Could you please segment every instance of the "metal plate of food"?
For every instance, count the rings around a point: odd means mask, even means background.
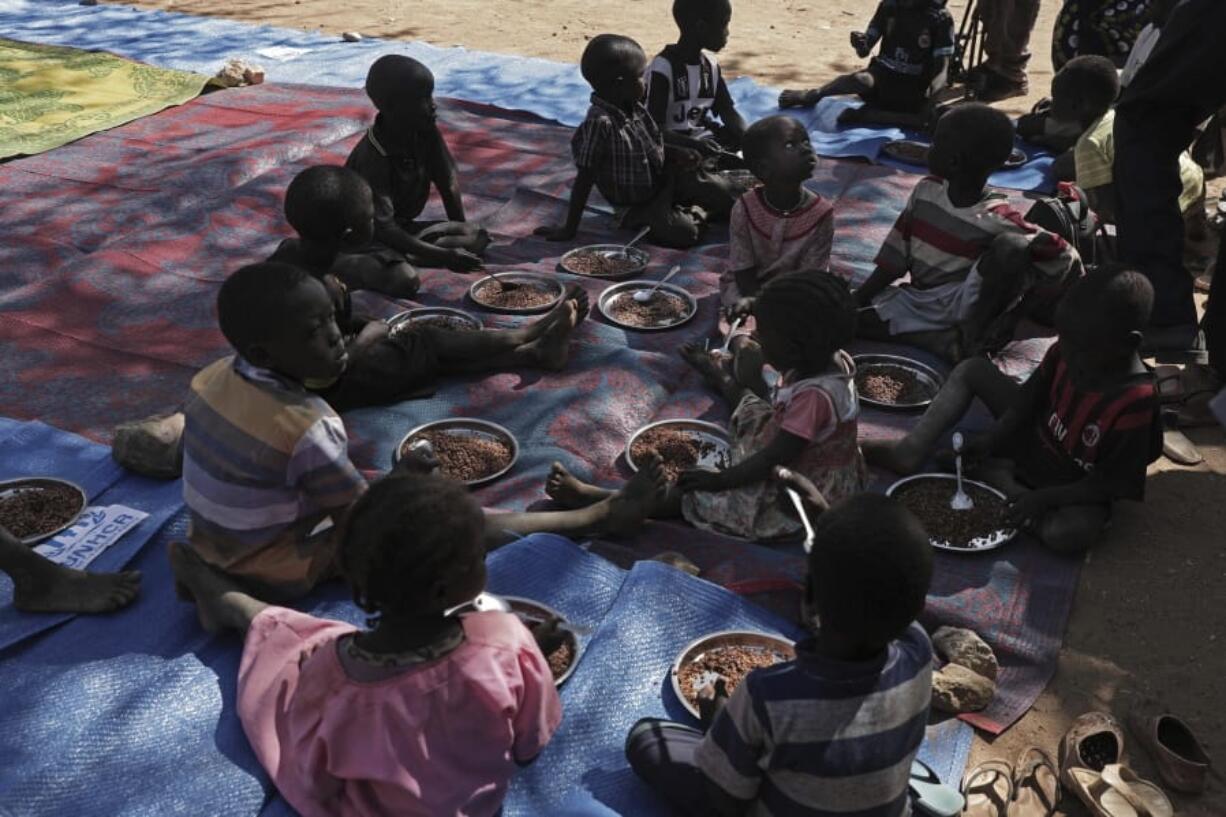
[[[633,298],[634,293],[652,288],[658,282],[643,280],[634,280],[612,285],[603,291],[598,300],[598,308],[607,320],[623,328],[635,331],[665,331],[677,328],[692,319],[697,311],[697,300],[684,288],[668,283],[663,283],[650,300],[643,304]]]
[[[491,276],[484,277],[472,284],[468,291],[469,298],[481,308],[494,312],[512,314],[530,314],[546,312],[562,300],[565,294],[565,285],[559,280],[549,275],[531,272],[512,271],[499,273],[497,279]],[[500,282],[519,285],[505,290]]]
[[[46,477],[26,477],[0,482],[0,524],[22,544],[34,545],[71,527],[78,519],[88,503],[87,493],[78,485],[62,479]]]
[[[646,251],[636,247],[631,247],[627,250],[623,245],[613,244],[596,244],[577,248],[564,253],[559,262],[559,270],[579,276],[620,280],[641,274],[650,263],[650,256]]]
[[[1016,536],[1017,530],[1005,524],[1004,514],[1009,504],[1004,494],[991,486],[975,480],[963,479],[964,490],[976,504],[969,510],[955,510],[949,505],[956,490],[956,476],[948,474],[928,473],[903,478],[891,485],[886,493],[905,505],[922,523],[929,534],[931,545],[936,549],[960,553],[991,551],[1004,546]]]
[[[892,140],[882,145],[881,153],[898,161],[915,165],[924,166],[928,165],[929,144],[914,140]],[[1002,167],[1012,169],[1026,164],[1029,160],[1028,154],[1015,146]]]
[[[413,428],[401,440],[393,453],[393,464],[398,463],[408,446],[420,439],[428,440],[440,464],[443,474],[471,486],[483,485],[502,477],[511,470],[519,456],[519,445],[514,435],[501,425],[476,418],[451,418],[427,423]]]
[[[632,434],[627,442],[624,453],[627,463],[632,470],[637,471],[642,457],[648,450],[656,450],[664,462],[664,470],[672,482],[681,471],[693,468],[708,468],[721,469],[730,466],[730,443],[728,432],[720,426],[709,422],[687,419],[667,419],[647,424]]]
[[[760,632],[732,630],[709,634],[693,641],[682,650],[674,663],[671,673],[672,688],[679,702],[695,717],[699,717],[697,694],[705,686],[720,677],[724,678],[727,690],[730,695],[749,672],[755,669],[795,659],[795,644],[781,637]]]
[[[389,330],[393,333],[404,331],[413,326],[431,326],[459,331],[481,330],[484,326],[477,316],[465,311],[449,307],[419,307],[404,311],[387,319]]]
[[[574,673],[580,654],[580,643],[576,632],[562,614],[544,604],[527,598],[512,596],[497,596],[483,592],[473,601],[452,610],[448,614],[461,614],[473,612],[503,611],[505,605],[531,629],[536,625],[555,618],[560,621],[559,629],[564,635],[564,643],[546,657],[557,688],[561,686]]]
[[[855,364],[855,382],[859,398],[862,404],[889,410],[906,411],[922,410],[928,406],[945,382],[945,376],[934,368],[916,360],[904,356],[885,354],[862,354],[852,357]]]

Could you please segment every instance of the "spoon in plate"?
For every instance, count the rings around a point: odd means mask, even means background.
[[[675,265],[664,277],[648,290],[644,289],[637,290],[633,294],[634,300],[640,303],[648,303],[655,295],[659,288],[681,270],[681,265]]]

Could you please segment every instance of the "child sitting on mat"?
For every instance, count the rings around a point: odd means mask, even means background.
[[[958,106],[939,120],[929,154],[930,175],[918,183],[878,254],[875,271],[855,293],[862,310],[858,330],[862,337],[914,344],[954,361],[1009,342],[1018,319],[1029,314],[1047,322],[1056,302],[1082,268],[1076,253],[1062,238],[1030,224],[1009,204],[1005,195],[986,186],[989,175],[1002,166],[1012,150],[1014,130],[1006,114],[979,103]],[[910,283],[895,287],[890,284],[910,273]]]
[[[793,273],[770,280],[759,292],[755,306],[757,340],[767,363],[784,374],[769,402],[760,370],[751,378],[737,378],[698,345],[685,346],[681,353],[732,405],[730,465],[723,471],[696,469],[682,472],[675,486],[650,513],[657,517],[681,516],[696,527],[762,542],[798,537],[802,527],[791,506],[769,479],[773,467],[783,465],[811,479],[830,503],[865,489],[867,472],[856,440],[859,409],[851,360],[841,348],[854,337],[855,305],[844,281],[831,276]],[[579,506],[604,498],[610,491],[577,481],[560,463],[555,463],[547,484],[547,494],[564,505]]]
[[[256,756],[284,798],[304,817],[362,814],[466,815],[490,817],[499,811],[511,774],[541,753],[562,720],[561,704],[543,650],[557,648],[557,623],[546,623],[531,633],[514,614],[490,611],[451,616],[444,612],[476,597],[486,584],[483,512],[463,485],[437,477],[398,475],[380,481],[352,508],[339,549],[339,564],[357,605],[370,615],[369,630],[263,603],[180,544],[170,546],[175,579],[194,595],[201,623],[210,631],[236,630],[246,638],[238,676],[237,713]]]
[[[729,346],[739,364],[751,372],[762,369],[761,350],[751,338],[754,329],[753,306],[756,295],[764,284],[779,275],[796,272],[817,275],[828,274],[834,230],[834,212],[830,202],[805,187],[817,164],[806,129],[792,117],[774,116],[757,121],[744,133],[743,150],[747,166],[763,184],[742,195],[730,215],[730,248],[728,264],[720,277],[721,303],[727,319],[742,321]]]
[[[582,74],[592,87],[591,107],[572,139],[572,152],[577,170],[564,226],[537,228],[536,233],[552,241],[568,241],[575,236],[593,186],[617,209],[619,226],[632,229],[650,226],[649,239],[660,245],[681,248],[695,246],[708,218],[727,214],[733,203],[729,184],[700,170],[700,156],[693,150],[666,145],[659,127],[643,105],[646,56],[637,42],[621,35],[602,34],[591,39],[584,51],[581,63]]]
[[[813,635],[795,644],[796,659],[750,672],[728,697],[723,678],[698,693],[703,730],[654,718],[641,719],[628,734],[624,751],[632,768],[678,814],[690,817],[742,814],[900,815],[908,813],[911,766],[925,735],[930,700],[933,654],[929,638],[915,619],[923,609],[932,574],[932,550],[918,520],[892,498],[862,493],[832,508],[815,521],[815,538],[808,560],[805,600],[820,622]],[[789,480],[803,495],[805,484],[793,477]]]
[[[470,272],[482,266],[480,256],[490,241],[487,232],[466,220],[455,163],[437,124],[433,74],[421,63],[403,55],[386,55],[373,62],[364,84],[367,95],[378,110],[375,121],[350,154],[345,164],[366,179],[374,194],[376,243],[372,249],[390,269],[401,259],[422,267],[442,267],[460,272]],[[448,220],[439,222],[417,222],[428,201],[432,186],[438,190]],[[406,297],[416,290],[416,280],[396,279],[390,274],[377,291],[396,297]]]
[[[672,13],[680,32],[678,43],[666,46],[647,68],[647,108],[654,121],[664,129],[664,141],[696,150],[706,158],[717,158],[724,151],[734,151],[739,148],[747,125],[736,109],[717,61],[710,52],[718,52],[726,46],[732,10],[729,0],[673,0]]]
[[[779,100],[780,108],[811,107],[827,96],[858,95],[866,102],[863,108],[845,111],[840,118],[840,124],[865,123],[923,127],[930,117],[933,96],[945,86],[949,59],[954,53],[954,22],[943,0],[883,0],[878,6],[867,31],[851,33],[851,44],[860,58],[868,57],[877,42],[881,43],[879,55],[871,60],[867,69],[837,77],[818,89],[782,91]]]
[[[1035,373],[1020,386],[983,357],[960,363],[912,431],[897,443],[865,442],[868,461],[902,474],[917,472],[944,433],[957,424],[976,397],[998,418],[991,432],[967,437],[963,450],[964,462],[979,463],[972,474],[1004,491],[1011,499],[1008,521],[1025,527],[1052,550],[1073,553],[1088,549],[1102,534],[1115,499],[1143,499],[1147,465],[1162,453],[1162,432],[1154,378],[1136,354],[1154,302],[1152,286],[1140,272],[1103,269],[1086,276],[1071,289],[1057,311],[1058,340]]]
[[[286,194],[286,213],[302,237],[282,243],[269,261],[283,261],[302,267],[324,284],[332,298],[337,325],[344,336],[349,359],[345,371],[336,377],[306,383],[338,411],[399,401],[424,392],[438,376],[527,367],[560,370],[568,359],[570,334],[587,313],[587,294],[578,286],[568,289],[566,298],[548,314],[535,321],[510,330],[455,331],[431,326],[408,327],[393,333],[385,323],[355,316],[345,285],[330,271],[347,262],[338,253],[341,247],[367,241],[373,228],[370,189],[360,175],[338,166],[316,166],[302,171],[291,183]]]

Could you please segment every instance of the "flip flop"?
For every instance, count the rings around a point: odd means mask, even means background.
[[[1077,767],[1067,770],[1067,786],[1088,809],[1094,817],[1149,817],[1133,807],[1121,792],[1105,781],[1100,773],[1084,767]]]
[[[1013,797],[1013,769],[1008,762],[1000,760],[989,760],[972,769],[963,780],[962,792],[967,800],[963,814],[969,817],[1006,817],[1009,805]]]
[[[1168,424],[1163,433],[1163,443],[1162,452],[1165,457],[1175,463],[1186,466],[1194,466],[1203,462],[1204,458],[1195,445],[1182,431]]]
[[[1047,753],[1036,747],[1030,747],[1023,750],[1019,756],[1015,768],[1015,802],[1009,813],[1010,817],[1049,817],[1053,814],[1060,799],[1061,789],[1057,770],[1055,764]]]
[[[1175,813],[1172,803],[1163,791],[1155,784],[1141,778],[1129,768],[1118,764],[1110,764],[1103,769],[1102,776],[1103,781],[1122,794],[1129,804],[1143,817],[1172,817]]]
[[[955,788],[942,784],[939,778],[932,769],[919,760],[914,760],[911,767],[909,789],[913,805],[916,810],[932,817],[955,817],[960,814],[965,804],[965,799]]]

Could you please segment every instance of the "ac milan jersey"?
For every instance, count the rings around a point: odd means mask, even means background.
[[[1035,487],[1072,483],[1091,473],[1100,474],[1118,498],[1142,499],[1147,466],[1161,454],[1162,438],[1158,399],[1152,374],[1145,372],[1131,375],[1103,391],[1080,390],[1073,382],[1057,341],[1049,351],[1035,375],[1040,392],[1031,432],[1024,436],[1016,453],[1024,474]]]

